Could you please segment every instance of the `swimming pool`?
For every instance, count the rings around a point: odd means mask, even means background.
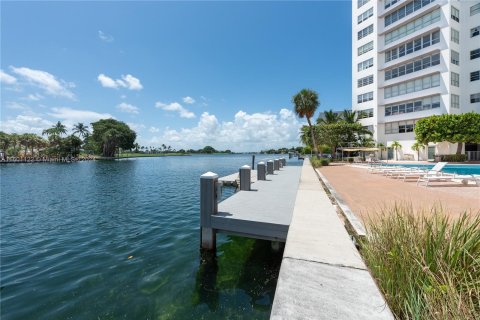
[[[465,174],[479,174],[480,176],[480,165],[476,164],[447,164],[441,171],[446,173]],[[436,164],[387,164],[385,165],[392,166],[413,167],[417,167],[426,169],[430,169]]]

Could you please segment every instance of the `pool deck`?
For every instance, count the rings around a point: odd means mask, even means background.
[[[317,169],[328,181],[335,191],[361,221],[366,221],[369,217],[373,219],[385,208],[390,207],[396,203],[405,203],[412,206],[416,212],[429,212],[432,205],[440,206],[453,218],[459,217],[464,212],[480,212],[480,188],[472,183],[466,186],[457,183],[445,182],[435,182],[426,187],[416,185],[416,178],[405,181],[389,178],[379,174],[370,174],[366,168],[349,165],[332,165]]]
[[[218,213],[211,217],[212,221],[212,226],[217,232],[254,238],[268,240],[285,241],[286,239],[293,212],[302,167],[298,166],[285,166],[271,175],[267,175],[267,180],[258,180],[251,184],[251,191],[240,191],[218,204]]]

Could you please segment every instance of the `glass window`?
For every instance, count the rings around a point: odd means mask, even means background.
[[[452,64],[459,65],[459,53],[453,50],[451,50],[451,62]]]
[[[390,116],[391,114],[391,107],[386,107],[385,110],[385,116]]]
[[[424,57],[422,61],[422,69],[424,69],[430,67],[430,65],[431,59],[429,55],[428,57]]]
[[[432,34],[432,45],[438,43],[440,40],[440,33],[441,32],[437,31],[433,33]]]
[[[391,53],[392,52],[388,51],[386,52],[385,53],[385,62],[389,62],[391,59]]]
[[[427,89],[431,87],[431,77],[425,77],[423,78],[422,79],[422,86],[423,90]]]
[[[414,104],[414,110],[417,111],[421,111],[423,110],[422,106],[422,102],[421,100],[419,101],[415,101]]]
[[[405,75],[406,73],[406,67],[407,66],[403,65],[398,68],[399,70],[399,76]]]
[[[401,57],[405,55],[405,46],[401,45],[403,46],[401,46],[397,49],[399,49],[399,57]]]
[[[392,88],[388,87],[384,89],[384,97],[386,98],[390,98],[391,96],[391,89]]]
[[[409,54],[413,52],[413,42],[408,42],[406,45],[406,54]]]
[[[422,60],[418,60],[414,62],[414,71],[420,71],[422,68]]]
[[[395,59],[397,59],[398,55],[397,54],[397,48],[396,48],[391,51],[392,53],[392,60]]]
[[[425,36],[423,38],[423,48],[430,46],[430,34]]]
[[[406,83],[403,83],[399,84],[399,95],[402,95],[406,94]]]
[[[459,74],[455,73],[456,72],[451,72],[451,85],[458,87],[459,87]]]
[[[411,93],[414,92],[414,81],[409,81],[407,84],[407,93]]]
[[[459,22],[459,20],[460,14],[458,9],[453,6],[451,6],[451,18],[455,21]]]
[[[393,106],[392,109],[392,115],[396,115],[400,112],[398,110],[398,106]]]
[[[431,65],[434,66],[439,64],[440,62],[440,54],[434,54],[436,55],[432,55],[431,60]]]
[[[432,103],[431,108],[436,108],[440,107],[440,96],[435,96],[433,97],[432,98]]]
[[[406,74],[412,73],[413,71],[413,62],[406,65]]]
[[[478,49],[477,49],[470,51],[470,60],[476,59],[480,57],[480,48]]]
[[[480,93],[475,93],[477,94],[471,94],[470,97],[470,102],[472,103],[476,103],[480,102]]]
[[[399,76],[398,73],[398,68],[394,68],[393,70],[392,68],[392,78],[395,78]]]
[[[407,103],[406,106],[406,112],[408,113],[413,112],[413,102],[409,103]]]
[[[415,91],[419,91],[422,90],[422,79],[416,79],[415,82]]]
[[[459,44],[460,34],[459,36],[459,31],[455,30],[456,29],[451,28],[451,41],[455,42],[455,43]]]
[[[476,15],[476,14],[480,13],[480,3],[478,3],[470,7],[470,16]]]
[[[394,97],[398,96],[398,88],[399,90],[398,86],[393,86],[392,89],[392,97]]]
[[[449,107],[453,108],[458,109],[460,108],[459,101],[459,96],[454,94],[451,94],[451,106]]]
[[[431,76],[431,87],[435,87],[440,85],[440,75],[438,74],[434,74],[436,75]]]
[[[475,72],[471,72],[470,75],[470,81],[476,81],[480,80],[480,71],[473,71]]]
[[[414,41],[414,51],[418,51],[422,49],[422,39],[420,38],[416,39]]]
[[[386,70],[385,73],[385,80],[390,80],[391,78],[391,70]]]
[[[471,33],[470,37],[474,37],[480,35],[480,26],[476,26],[478,27],[475,27],[471,29],[470,30],[470,35]]]

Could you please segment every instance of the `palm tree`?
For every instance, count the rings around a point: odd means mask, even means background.
[[[393,141],[391,145],[391,146],[395,151],[396,157],[396,161],[398,161],[398,151],[399,147],[401,150],[402,146],[398,141]]]
[[[138,153],[140,146],[137,141],[134,145],[135,151],[137,153]]]
[[[2,151],[2,159],[6,160],[7,158],[7,151],[9,147],[11,142],[10,139],[10,135],[1,131],[0,132],[0,148]]]
[[[50,138],[51,136],[53,140],[57,140],[62,134],[66,134],[66,128],[59,120],[54,126],[48,129],[43,130],[42,135],[46,135]]]
[[[329,124],[336,123],[341,120],[341,118],[339,114],[330,109],[329,111],[325,111],[324,113],[324,117],[320,117],[320,115],[317,119],[317,124]]]
[[[420,143],[417,140],[411,147],[412,150],[417,151],[417,161],[420,161],[420,156],[419,154],[420,150],[424,149],[424,145]]]
[[[30,134],[29,134],[26,133],[19,136],[19,140],[20,146],[23,146],[24,148],[24,157],[28,156],[27,155],[27,151],[30,144]]]
[[[307,89],[302,89],[300,92],[293,96],[292,101],[294,104],[294,110],[297,115],[301,118],[307,117],[306,118],[309,126],[311,137],[313,144],[315,155],[316,153],[318,157],[318,150],[315,138],[314,133],[313,127],[310,120],[313,116],[315,112],[319,105],[318,95],[315,91]]]
[[[86,126],[82,123],[79,123],[74,125],[73,134],[78,134],[79,137],[85,138],[88,134],[89,133],[88,126]]]
[[[379,148],[380,152],[380,160],[383,160],[382,156],[383,152],[385,149],[385,145],[382,143],[377,143],[377,148]]]
[[[354,111],[345,109],[343,112],[342,117],[342,119],[348,123],[354,123],[358,121],[358,116],[357,111]]]
[[[11,133],[13,134],[10,134],[10,143],[13,147],[13,156],[15,157],[17,155],[16,148],[19,141],[19,135],[15,133]]]

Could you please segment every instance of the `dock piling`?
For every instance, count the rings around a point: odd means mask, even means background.
[[[274,161],[272,160],[268,160],[267,163],[267,174],[272,175],[274,174]]]
[[[274,170],[276,171],[280,170],[279,163],[279,159],[275,159],[274,162]]]
[[[266,180],[266,166],[264,162],[259,162],[257,165],[257,180]]]
[[[251,177],[251,167],[247,165],[243,165],[239,170],[240,184],[240,190],[245,191],[250,191]]]
[[[218,175],[212,172],[207,172],[200,177],[200,207],[201,243],[201,249],[208,250],[216,250],[216,231],[212,227],[211,216],[217,214],[218,210],[217,191],[217,187]]]

